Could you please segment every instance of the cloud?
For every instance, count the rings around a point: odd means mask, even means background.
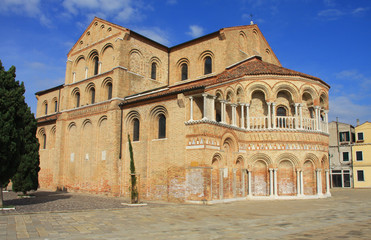
[[[203,35],[204,33],[204,31],[202,27],[196,25],[192,25],[188,28],[190,29],[189,33],[188,31],[187,34],[194,38],[197,38]]]
[[[344,16],[362,16],[363,14],[364,13],[370,9],[368,8],[358,7],[358,8],[351,10],[353,9],[348,9],[342,10],[333,8],[331,9],[321,10],[323,11],[318,12],[317,17],[327,20],[336,20]]]
[[[144,36],[148,37],[150,39],[167,46],[171,43],[170,42],[168,39],[168,35],[165,31],[160,28],[155,27],[153,28],[147,28],[137,29],[136,31]]]
[[[355,9],[351,12],[353,15],[361,15],[365,12],[369,10],[369,8],[364,8],[360,7]]]
[[[144,18],[142,11],[145,7],[141,5],[138,1],[126,0],[64,0],[62,4],[68,14],[76,15],[83,14],[90,17],[87,18],[91,21],[91,15],[96,16],[103,18],[111,17],[117,21],[122,22],[136,21]]]
[[[167,0],[167,4],[172,5],[174,5],[178,3],[178,1],[176,0]]]
[[[371,106],[369,103],[368,105],[358,104],[351,100],[349,96],[339,96],[335,97],[331,97],[329,102],[330,106],[330,110],[329,115],[330,120],[335,120],[337,116],[341,122],[353,124],[356,122],[356,119],[360,119],[362,123],[363,122],[371,119]]]
[[[52,23],[50,19],[46,17],[46,16],[41,9],[40,0],[26,0],[28,1],[20,0],[2,0],[1,4],[0,5],[0,13],[3,14],[12,14],[23,15],[29,17],[35,18],[39,20],[41,24],[48,27],[52,27]]]

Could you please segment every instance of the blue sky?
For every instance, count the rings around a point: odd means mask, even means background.
[[[95,16],[102,18],[140,33],[169,47],[218,30],[221,28],[249,24],[251,14],[278,58],[284,67],[316,76],[330,84],[330,108],[329,121],[334,120],[339,116],[339,121],[354,124],[357,118],[362,122],[371,120],[371,0],[232,0],[226,1],[216,0],[48,0],[0,0],[0,22],[1,26],[0,49],[0,59],[7,70],[13,64],[17,69],[17,80],[24,82],[26,87],[26,100],[34,113],[36,109],[35,92],[53,87],[64,83],[66,57],[68,52]]]

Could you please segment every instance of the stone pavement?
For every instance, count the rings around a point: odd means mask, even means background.
[[[152,204],[142,207],[131,207],[74,211],[70,210],[55,212],[19,213],[12,212],[0,213],[0,239],[371,239],[371,189],[334,189],[332,198],[313,200],[299,200],[245,201],[211,205],[163,204]]]

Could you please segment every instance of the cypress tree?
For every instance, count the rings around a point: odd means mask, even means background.
[[[133,152],[130,136],[129,134],[128,136],[129,150],[130,156],[130,160],[131,184],[130,190],[131,192],[131,203],[138,203],[138,192],[136,184],[137,179],[136,177],[134,161]]]
[[[34,116],[31,112],[30,108],[25,104],[25,111],[23,112],[24,128],[20,130],[23,131],[21,136],[22,138],[21,140],[23,147],[21,151],[21,161],[16,173],[12,178],[12,184],[13,191],[17,192],[21,192],[25,195],[29,191],[33,190],[37,190],[38,186],[38,173],[40,169],[39,166],[39,143],[36,137],[37,123]]]
[[[2,188],[16,172],[20,162],[22,145],[20,128],[21,130],[23,126],[22,111],[24,108],[25,103],[23,95],[25,91],[24,84],[15,80],[15,67],[13,66],[6,72],[0,60],[0,207],[3,207],[3,201]]]

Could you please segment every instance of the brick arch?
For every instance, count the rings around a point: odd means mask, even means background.
[[[246,94],[246,101],[249,102],[250,102],[252,98],[252,94],[256,91],[258,91],[258,90],[264,93],[265,99],[267,101],[268,101],[272,98],[271,95],[271,89],[269,85],[263,82],[255,82],[246,86],[245,92]]]
[[[231,101],[232,103],[236,102],[236,95],[234,89],[232,87],[228,87],[225,91],[225,100],[228,100],[228,97],[232,98],[230,99],[230,103]]]
[[[101,69],[101,73],[109,71],[115,67],[114,62],[115,58],[114,51],[115,50],[113,45],[112,43],[108,43],[104,45],[100,52],[101,58],[100,60],[102,64]]]
[[[296,177],[295,166],[292,161],[288,158],[284,158],[278,163],[277,170],[277,185],[278,195],[280,195],[291,196],[296,194]]]
[[[289,93],[291,97],[292,100],[296,103],[300,102],[300,97],[299,90],[296,86],[289,82],[280,82],[276,84],[275,84],[272,90],[272,91],[274,94],[275,99],[274,100],[276,99],[279,92],[281,91],[285,91]]]
[[[307,153],[304,158],[305,162],[307,160],[313,161],[311,162],[313,163],[315,168],[319,168],[320,167],[320,163],[318,158],[315,154],[311,153]]]
[[[323,91],[320,91],[319,98],[319,105],[323,108],[328,110],[329,108],[328,95],[325,91],[321,90]]]
[[[221,146],[225,145],[223,144],[225,143],[229,144],[234,152],[238,152],[239,147],[238,142],[236,139],[238,139],[234,132],[230,131],[226,132],[222,135]]]
[[[138,74],[144,75],[143,74],[144,70],[143,59],[144,59],[143,55],[140,50],[136,49],[132,49],[129,53],[129,70]]]
[[[295,168],[298,168],[300,165],[298,157],[291,153],[283,153],[281,154],[277,157],[276,162],[275,160],[277,166],[279,165],[281,161],[283,161],[287,160],[291,162]]]
[[[168,126],[168,121],[169,115],[167,110],[166,107],[162,106],[163,105],[159,105],[152,108],[149,114],[149,118],[151,127],[150,134],[152,137],[153,138],[157,138],[159,129],[159,123],[161,115],[163,115],[165,118],[166,125],[165,128],[166,135],[168,135],[168,130],[167,132]]]
[[[243,103],[244,103],[246,99],[245,92],[243,86],[239,84],[239,85],[236,86],[236,102]]]

